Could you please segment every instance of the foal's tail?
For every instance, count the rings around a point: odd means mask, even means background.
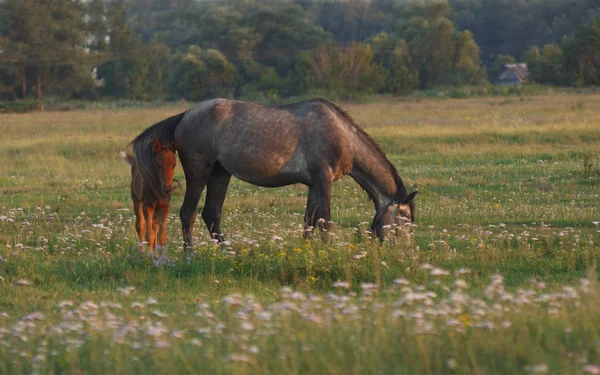
[[[134,152],[134,161],[136,166],[139,170],[144,180],[144,183],[151,187],[157,197],[165,197],[165,193],[161,189],[158,176],[157,165],[153,148],[153,143],[156,138],[162,145],[168,145],[174,142],[175,129],[184,116],[186,112],[184,112],[163,120],[149,127],[140,134],[131,142]]]
[[[125,162],[131,166],[135,165],[134,164],[134,158],[132,154],[128,152],[122,151],[121,150],[120,155]]]

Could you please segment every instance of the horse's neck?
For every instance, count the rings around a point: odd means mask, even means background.
[[[398,186],[397,172],[391,163],[382,155],[378,152],[375,152],[369,144],[363,144],[355,153],[353,160],[353,166],[351,176],[367,193],[377,208],[383,207],[396,199],[398,190],[403,187]]]

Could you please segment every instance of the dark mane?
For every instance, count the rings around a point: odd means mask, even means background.
[[[175,130],[181,120],[186,112],[184,112],[163,120],[149,127],[141,133],[130,143],[133,147],[134,153],[134,161],[145,182],[150,186],[157,197],[163,197],[164,195],[160,186],[158,175],[156,170],[155,153],[152,146],[154,140],[158,139],[161,144],[165,145],[169,145],[173,143]]]
[[[397,187],[398,187],[396,199],[400,201],[404,199],[408,194],[405,186],[396,169],[387,158],[385,154],[378,144],[360,127],[346,111],[335,104],[323,98],[316,98],[309,101],[315,102],[319,102],[326,105],[341,116],[352,126],[357,130],[357,132],[366,143],[384,160],[389,164],[389,168],[396,182]]]
[[[181,113],[165,119],[149,127],[139,134],[135,139],[130,142],[131,146],[149,139],[153,141],[154,139],[158,139],[161,144],[168,144],[174,140],[174,133],[175,129],[185,114],[186,112]]]

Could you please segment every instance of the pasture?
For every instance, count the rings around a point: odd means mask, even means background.
[[[0,373],[204,373],[211,374],[508,373],[600,374],[600,290],[597,273],[600,249],[600,95],[550,94],[545,96],[401,101],[385,98],[369,104],[342,105],[378,143],[398,170],[409,191],[418,188],[414,243],[377,243],[365,234],[375,213],[371,201],[349,176],[333,184],[331,212],[334,225],[327,239],[304,240],[302,224],[307,191],[302,185],[265,190],[232,178],[222,217],[226,244],[213,245],[201,219],[196,220],[193,254],[183,253],[178,213],[186,183],[179,164],[174,175],[183,182],[172,194],[166,251],[149,257],[138,250],[130,192],[130,169],[118,154],[145,127],[188,108],[181,103],[170,107],[138,109],[95,109],[67,112],[47,112],[0,116]]]

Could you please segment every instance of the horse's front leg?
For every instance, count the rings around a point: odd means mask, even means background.
[[[305,210],[304,221],[304,237],[307,238],[313,237],[312,236],[317,223],[317,189],[313,187],[310,187],[308,192],[307,205]]]
[[[216,238],[219,243],[224,242],[224,237],[221,231],[220,224],[221,220],[222,208],[226,195],[228,186],[232,175],[228,172],[217,163],[213,169],[213,170],[207,184],[207,193],[204,207],[202,213],[202,217],[212,238]]]
[[[329,230],[331,225],[330,203],[331,199],[331,178],[328,176],[323,176],[318,179],[314,185],[310,187],[305,218],[308,213],[308,224],[314,228],[318,225],[321,230],[325,232]]]

